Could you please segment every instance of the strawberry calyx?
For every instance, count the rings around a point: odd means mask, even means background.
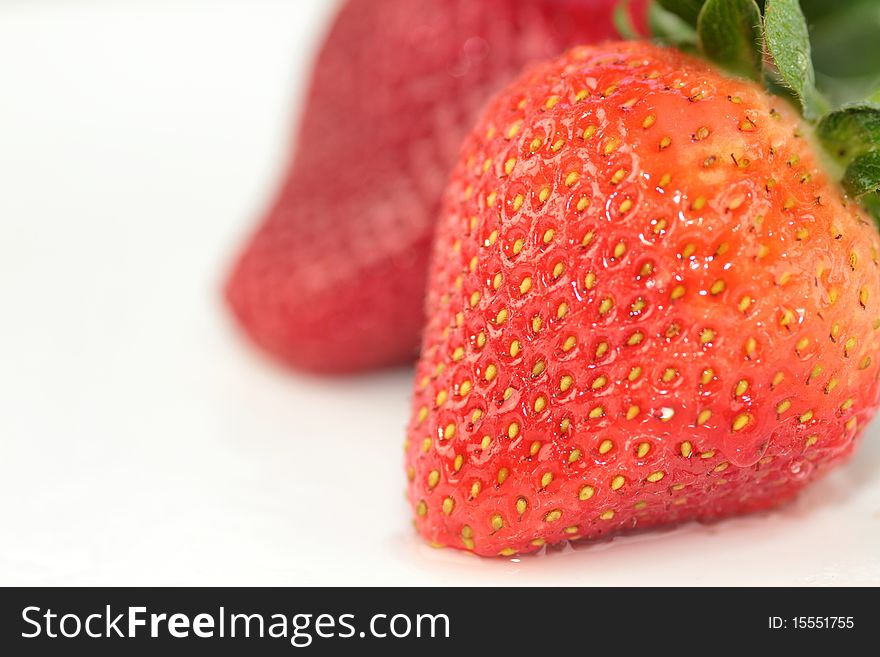
[[[655,0],[648,7],[649,36],[655,40],[704,57],[731,74],[761,82],[772,93],[786,97],[798,106],[804,119],[814,127],[819,142],[826,152],[829,165],[850,197],[858,200],[875,219],[880,221],[880,90],[863,99],[866,89],[880,85],[880,56],[844,57],[838,53],[847,50],[849,37],[856,43],[875,43],[880,21],[869,10],[874,0],[850,0],[831,3],[806,0]],[[617,29],[624,38],[642,38],[629,19],[628,0],[622,0],[616,15]],[[820,39],[819,58],[814,56],[811,39],[815,34]]]

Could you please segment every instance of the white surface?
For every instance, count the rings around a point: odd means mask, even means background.
[[[329,12],[328,2],[198,0],[83,1],[0,0],[0,447],[0,584],[663,584],[880,584],[880,426],[875,424],[856,461],[819,484],[784,512],[633,537],[536,558],[492,561],[425,547],[412,533],[403,499],[402,436],[408,415],[409,371],[337,382],[303,379],[273,366],[234,334],[219,299],[219,282],[235,244],[267,199],[284,158],[293,93],[301,88],[310,51]]]

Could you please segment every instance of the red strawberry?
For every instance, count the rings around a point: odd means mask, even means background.
[[[352,371],[414,359],[423,318],[424,286],[431,235],[445,185],[462,139],[488,97],[516,74],[524,63],[556,54],[573,45],[608,38],[614,34],[610,13],[618,0],[350,0],[339,15],[318,60],[294,158],[273,206],[239,259],[226,287],[229,302],[245,329],[259,345],[290,364],[318,371]]]
[[[430,541],[487,555],[530,552],[542,545],[689,519],[710,519],[777,506],[846,455],[878,406],[880,291],[878,287],[878,235],[868,219],[823,172],[804,125],[781,98],[771,97],[752,83],[726,78],[698,59],[646,44],[631,43],[578,48],[558,60],[535,67],[495,99],[466,141],[448,191],[429,276],[429,318],[422,349],[406,455],[410,498],[419,531]]]

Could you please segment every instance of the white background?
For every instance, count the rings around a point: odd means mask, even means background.
[[[642,535],[532,558],[488,560],[427,547],[414,536],[403,499],[402,448],[411,373],[407,370],[339,381],[306,379],[274,366],[239,337],[224,310],[219,291],[226,266],[238,242],[268,200],[284,162],[290,125],[315,47],[333,9],[333,0],[0,0],[0,584],[606,584],[880,584],[880,426],[875,424],[857,458],[781,512]]]

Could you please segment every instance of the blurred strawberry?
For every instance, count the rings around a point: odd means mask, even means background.
[[[321,372],[355,371],[414,359],[423,320],[424,283],[432,231],[443,190],[463,138],[486,100],[529,62],[557,54],[569,46],[613,37],[612,12],[618,0],[350,0],[342,9],[318,58],[295,152],[275,202],[239,258],[226,285],[227,299],[245,330],[259,345],[290,365]],[[634,12],[641,15],[644,5],[637,1]]]

